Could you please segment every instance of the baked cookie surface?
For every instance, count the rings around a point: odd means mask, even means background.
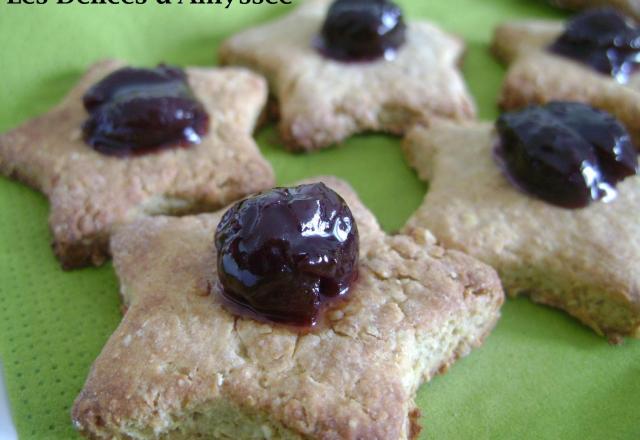
[[[500,96],[500,106],[505,109],[516,109],[531,104],[540,104],[556,100],[584,102],[613,114],[628,128],[636,144],[640,144],[640,79],[639,73],[632,74],[626,84],[621,84],[610,76],[604,75],[583,64],[553,53],[546,49],[560,36],[565,28],[563,22],[547,20],[525,20],[503,23],[495,29],[492,45],[493,52],[502,61],[509,65]]]
[[[180,213],[215,209],[243,196],[271,186],[274,181],[272,169],[259,152],[251,134],[266,100],[267,93],[265,81],[247,70],[230,68],[220,69],[190,68],[186,69],[189,84],[210,115],[209,132],[199,144],[184,148],[170,148],[154,153],[123,158],[103,155],[85,144],[81,135],[81,125],[87,117],[81,98],[90,86],[124,65],[121,61],[108,60],[94,64],[58,106],[48,113],[24,123],[19,127],[0,136],[0,172],[7,176],[14,177],[46,194],[51,204],[50,223],[54,251],[66,269],[102,263],[108,255],[108,239],[114,226],[144,215]]]
[[[475,112],[474,104],[457,66],[464,48],[461,40],[449,35],[430,23],[413,21],[407,24],[406,41],[393,60],[380,60],[368,62],[338,62],[322,56],[313,46],[313,42],[319,32],[331,1],[327,0],[307,0],[288,15],[275,21],[240,33],[230,38],[222,44],[219,54],[221,63],[246,66],[263,74],[268,78],[272,93],[279,101],[280,133],[288,147],[295,150],[312,150],[338,143],[353,134],[365,131],[382,131],[400,135],[416,123],[427,123],[435,117],[463,120],[473,119]]]
[[[640,259],[640,226],[637,221],[640,211],[640,177],[631,177],[618,184],[618,197],[610,203],[598,202],[579,210],[560,208],[522,193],[509,182],[494,159],[493,149],[498,140],[492,124],[482,123],[459,126],[440,122],[429,129],[415,128],[406,138],[404,146],[409,162],[417,171],[420,177],[430,182],[430,190],[421,206],[408,222],[408,228],[419,227],[429,228],[445,246],[464,251],[496,268],[507,292],[512,295],[527,294],[535,301],[563,309],[596,331],[615,341],[621,336],[640,337],[640,279],[635,263]]]
[[[360,274],[344,307],[328,311],[325,323],[309,333],[298,333],[286,327],[270,325],[232,315],[221,306],[217,293],[208,293],[215,275],[214,231],[222,213],[180,218],[146,218],[121,228],[112,239],[114,260],[127,313],[94,365],[83,390],[73,406],[74,426],[90,438],[192,438],[196,437],[246,439],[268,438],[377,439],[415,439],[419,430],[414,399],[418,386],[481,343],[497,321],[503,294],[497,275],[491,268],[459,252],[442,249],[428,231],[418,227],[406,235],[388,236],[380,229],[376,221],[347,185],[330,177],[323,180],[348,202],[360,232]]]

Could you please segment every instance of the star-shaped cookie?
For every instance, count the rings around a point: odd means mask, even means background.
[[[636,143],[640,145],[640,74],[631,75],[628,84],[621,84],[609,76],[604,75],[576,61],[549,52],[546,48],[562,34],[565,25],[561,21],[539,20],[506,22],[495,29],[492,45],[492,50],[499,59],[510,65],[503,86],[500,99],[501,107],[508,110],[520,108],[530,104],[540,104],[556,100],[584,102],[613,114],[626,126]]]
[[[510,183],[494,160],[493,149],[497,142],[497,135],[491,123],[479,123],[456,126],[442,122],[428,128],[417,128],[408,134],[404,146],[409,163],[416,169],[420,177],[430,182],[430,190],[421,206],[408,222],[408,228],[419,227],[429,228],[445,246],[464,251],[495,267],[499,273],[506,291],[512,295],[527,294],[535,301],[563,309],[596,331],[614,340],[620,336],[640,337],[640,273],[636,270],[640,254],[640,177],[631,177],[618,184],[618,197],[610,203],[596,202],[585,208],[572,210],[557,207],[521,192]]]
[[[289,148],[296,150],[312,150],[338,143],[353,134],[365,131],[381,131],[400,135],[416,123],[427,123],[435,117],[463,120],[473,119],[475,112],[474,105],[457,66],[464,48],[461,40],[447,34],[432,24],[425,22],[410,22],[407,26],[407,41],[393,60],[348,63],[331,60],[319,54],[312,42],[320,30],[331,0],[307,0],[288,15],[271,23],[241,32],[224,42],[220,49],[219,58],[222,63],[247,66],[263,74],[268,78],[272,93],[279,102],[280,126],[281,136]]]
[[[121,61],[108,60],[94,64],[59,105],[43,116],[28,121],[19,127],[0,136],[0,170],[4,175],[17,178],[47,195],[51,203],[50,226],[53,236],[53,249],[65,268],[74,268],[89,264],[101,264],[108,255],[108,240],[114,226],[144,215],[171,214],[216,209],[247,194],[273,186],[274,178],[271,167],[261,155],[250,135],[267,98],[267,88],[264,79],[243,69],[226,68],[222,69],[186,68],[188,81],[196,96],[205,107],[210,117],[209,133],[203,137],[201,143],[187,148],[170,148],[160,152],[125,158],[103,155],[85,144],[81,136],[81,125],[87,117],[81,98],[90,86],[124,65]]]
[[[414,399],[418,386],[481,343],[497,321],[504,295],[494,270],[463,253],[442,249],[428,231],[416,227],[407,235],[387,236],[347,184],[331,178],[323,178],[350,206],[360,233],[360,274],[345,305],[327,311],[326,321],[313,331],[299,333],[287,327],[266,324],[229,314],[220,304],[216,287],[214,232],[222,213],[179,218],[146,218],[123,227],[112,239],[115,267],[120,280],[123,299],[128,309],[121,323],[94,364],[84,388],[75,403],[72,414],[75,427],[91,438],[156,438],[303,439],[415,439],[419,430]]]
[[[640,20],[640,3],[636,0],[551,0],[552,3],[560,7],[570,9],[584,9],[601,7],[610,6],[620,10],[632,17]]]

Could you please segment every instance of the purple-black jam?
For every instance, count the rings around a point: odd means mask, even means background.
[[[406,28],[401,10],[394,2],[387,0],[336,0],[329,8],[326,18],[317,41],[317,49],[326,57],[345,62],[371,61],[381,58],[391,59],[400,47],[406,42]]]
[[[151,152],[161,148],[180,146],[184,147],[199,143],[208,130],[209,117],[203,106],[195,97],[188,83],[185,72],[179,68],[161,65],[153,69],[133,68],[128,67],[117,70],[90,88],[83,97],[83,103],[90,116],[82,126],[83,136],[86,143],[103,154],[121,156]]]
[[[564,32],[550,47],[551,51],[589,66],[600,73],[611,76],[620,83],[627,83],[630,76],[637,71],[640,65],[640,27],[630,19],[614,9],[610,8],[600,8],[586,11],[576,16],[568,22]]]
[[[565,102],[553,102],[543,106],[532,106],[520,111],[505,113],[498,119],[496,126],[500,139],[496,149],[496,156],[510,179],[515,185],[528,193],[555,205],[568,208],[580,208],[599,200],[610,201],[616,196],[616,183],[638,173],[638,160],[636,150],[627,131],[619,121],[609,114],[581,103]]]
[[[340,196],[321,182],[289,188],[277,188],[239,202],[226,212],[218,226],[215,236],[219,280],[222,286],[221,292],[225,301],[231,303],[233,311],[240,310],[242,314],[273,322],[304,327],[314,326],[325,303],[345,297],[356,278],[359,252],[359,240],[357,227],[350,209]]]

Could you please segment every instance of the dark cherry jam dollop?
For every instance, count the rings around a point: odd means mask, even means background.
[[[215,237],[218,260],[218,273],[224,299],[243,314],[274,322],[298,326],[314,326],[326,301],[345,297],[352,282],[356,279],[359,248],[358,230],[350,209],[340,196],[321,182],[289,188],[277,188],[239,202],[226,212],[218,226]]]
[[[329,8],[326,18],[317,41],[317,48],[324,56],[341,61],[349,62],[354,61],[369,61],[381,58],[392,58],[396,52],[405,42],[406,28],[401,10],[394,2],[387,0],[336,0]]]
[[[138,68],[122,68],[112,73],[90,88],[83,97],[83,103],[89,115],[82,128],[85,142],[101,153],[118,156],[150,152],[162,147],[183,146],[199,143],[202,137],[207,133],[209,117],[201,103],[196,100],[188,84],[185,72],[179,68],[162,65],[152,69]]]
[[[631,75],[640,67],[640,27],[615,9],[609,8],[600,8],[586,11],[576,16],[568,22],[564,33],[550,46],[550,50],[555,53],[572,59],[587,65],[599,72],[611,76],[619,82],[626,83]]]
[[[503,166],[507,175],[517,187],[552,204],[568,208],[586,207],[590,202],[600,200],[609,201],[615,197],[617,183],[639,171],[637,153],[625,128],[611,115],[581,103],[565,102],[553,102],[543,106],[532,106],[520,111],[502,114],[496,124],[500,140],[496,148],[496,157]]]

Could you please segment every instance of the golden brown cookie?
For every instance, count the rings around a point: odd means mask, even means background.
[[[26,122],[19,127],[0,136],[0,170],[4,175],[17,178],[47,195],[51,203],[50,226],[53,236],[53,249],[65,268],[72,268],[90,264],[100,265],[109,254],[108,241],[114,226],[145,215],[181,213],[215,209],[250,193],[272,186],[274,182],[273,170],[259,152],[251,134],[267,98],[267,87],[263,79],[246,70],[229,68],[222,69],[186,68],[189,83],[198,99],[202,102],[210,116],[209,132],[200,144],[185,148],[167,149],[156,153],[124,158],[104,155],[85,144],[81,136],[81,125],[88,116],[82,104],[82,96],[89,87],[110,73],[124,66],[120,61],[109,60],[94,64],[59,105],[46,114]]]
[[[637,0],[551,0],[552,3],[560,7],[570,9],[584,9],[610,6],[619,9],[630,16],[640,20],[640,2]]]
[[[287,327],[266,324],[229,314],[220,304],[219,294],[208,290],[216,276],[214,233],[222,212],[185,218],[149,217],[123,227],[112,238],[114,261],[127,313],[94,365],[84,388],[75,403],[72,414],[75,427],[90,438],[173,439],[201,438],[234,439],[414,439],[419,431],[418,414],[414,399],[418,386],[481,343],[497,321],[504,294],[493,269],[462,253],[441,248],[429,232],[417,226],[405,235],[387,236],[347,184],[332,178],[322,178],[348,202],[360,232],[360,273],[343,308],[330,311],[325,323],[309,333],[299,333]]]
[[[475,112],[474,105],[457,66],[464,48],[461,40],[446,33],[428,22],[409,22],[407,30],[407,41],[398,52],[396,59],[349,63],[334,61],[319,54],[312,44],[324,21],[331,0],[307,0],[287,16],[270,23],[244,31],[228,39],[221,47],[219,55],[221,63],[247,66],[265,75],[279,104],[281,135],[288,147],[295,150],[312,150],[338,143],[353,134],[365,131],[382,131],[400,135],[416,123],[427,123],[435,117],[463,120],[473,119]]]
[[[430,229],[446,247],[462,250],[496,268],[508,293],[512,295],[527,294],[535,301],[563,309],[596,331],[614,340],[621,336],[640,337],[640,275],[635,268],[640,255],[640,176],[630,177],[618,184],[618,197],[610,203],[599,202],[582,209],[564,209],[526,195],[509,182],[492,156],[498,138],[491,123],[481,123],[456,126],[440,122],[429,129],[415,128],[406,138],[404,146],[409,162],[417,171],[420,177],[430,182],[430,190],[421,206],[408,222],[408,228],[422,227]]]
[[[564,25],[561,21],[528,20],[504,23],[496,28],[492,44],[492,50],[499,59],[510,65],[503,86],[500,99],[500,106],[505,109],[516,109],[532,104],[539,104],[557,100],[584,102],[613,114],[628,128],[636,143],[640,146],[640,78],[638,74],[631,75],[628,84],[620,84],[615,80],[573,60],[549,52],[547,48],[563,31]]]

